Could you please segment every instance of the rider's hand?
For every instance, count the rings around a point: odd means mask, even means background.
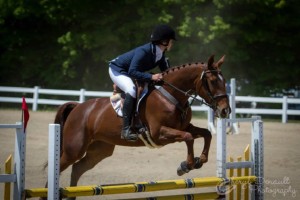
[[[161,81],[162,79],[163,78],[161,73],[156,73],[158,74],[153,74],[152,76],[152,80],[155,81]]]

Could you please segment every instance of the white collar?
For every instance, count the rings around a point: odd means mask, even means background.
[[[156,51],[156,57],[155,62],[159,61],[162,57],[163,56],[163,52],[159,46],[157,45],[155,45]]]

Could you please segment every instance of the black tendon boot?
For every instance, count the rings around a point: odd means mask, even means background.
[[[126,93],[125,102],[124,100],[123,109],[123,127],[121,135],[121,138],[126,140],[129,141],[135,141],[138,139],[137,135],[133,130],[132,132],[131,125],[132,116],[134,112],[133,108],[134,108],[135,97],[134,99],[130,94]]]

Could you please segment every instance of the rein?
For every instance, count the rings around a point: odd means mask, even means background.
[[[212,100],[212,104],[206,103],[202,98],[201,100],[196,97],[198,96],[195,91],[194,94],[190,94],[190,92],[193,90],[184,91],[170,83],[164,80],[162,80],[163,83],[167,85],[186,96],[192,99],[192,102],[190,102],[190,106],[194,101],[195,100],[201,103],[202,104],[204,104],[209,107],[215,110],[216,104],[215,98],[216,99],[220,97],[229,96],[226,94],[219,94],[214,96],[212,95],[207,83],[207,78],[204,85],[208,95]],[[200,80],[202,80],[206,77],[204,76],[206,73],[217,72],[219,75],[220,73],[220,71],[218,70],[204,70],[201,75],[200,78]],[[203,84],[203,81],[202,82]]]
[[[211,107],[213,106],[207,103],[202,99],[201,100],[197,98],[198,95],[194,92],[195,93],[191,95],[191,93],[190,95],[191,90],[186,91],[186,92],[182,90],[170,83],[164,80],[162,80],[164,84],[168,85],[169,86],[179,92],[190,98],[194,99],[193,100],[190,104],[190,106],[193,102],[195,100],[210,107]]]

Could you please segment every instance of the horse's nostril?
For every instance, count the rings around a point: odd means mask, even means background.
[[[224,109],[222,111],[222,116],[226,116],[227,115],[227,111],[228,110]]]
[[[223,117],[227,117],[231,112],[231,110],[229,106],[228,108],[222,109],[221,114]]]

